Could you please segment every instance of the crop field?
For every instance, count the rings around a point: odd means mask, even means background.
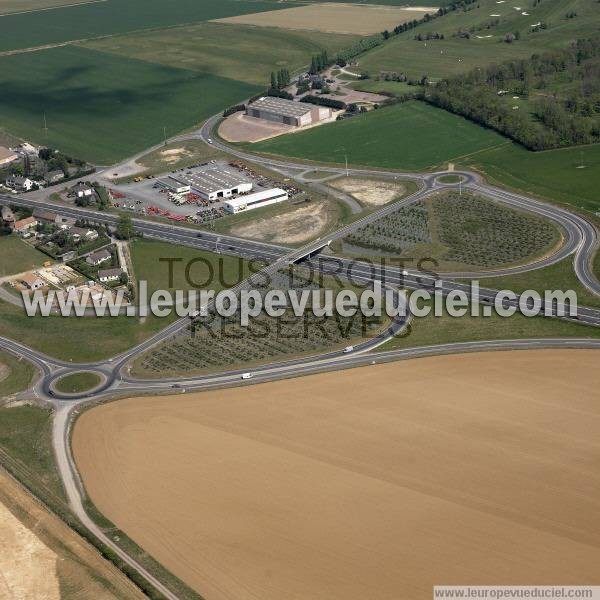
[[[185,27],[145,32],[96,40],[86,43],[86,47],[174,67],[188,69],[258,85],[267,86],[271,70],[286,68],[293,73],[306,66],[312,56],[326,49],[332,56],[340,50],[353,45],[361,37],[353,35],[340,35],[315,32],[292,31],[274,28],[264,28],[216,23],[201,23]]]
[[[600,425],[598,352],[591,350],[539,350],[432,357],[231,389],[165,397],[133,398],[102,405],[83,414],[74,426],[72,447],[86,490],[99,510],[201,595],[211,600],[248,596],[269,600],[308,598],[315,600],[398,599],[430,600],[433,584],[531,584],[531,580],[560,585],[600,583],[600,522],[597,430]]]
[[[241,366],[247,366],[264,363],[271,360],[308,354],[324,348],[343,347],[363,338],[369,337],[383,327],[383,319],[362,319],[358,314],[355,318],[329,317],[316,317],[308,309],[303,317],[297,317],[290,311],[278,319],[262,315],[251,320],[250,326],[241,326],[238,319],[211,318],[199,323],[193,331],[188,331],[154,348],[136,360],[132,370],[134,377],[153,378],[178,375],[189,376],[195,373]],[[291,286],[287,274],[281,274],[270,283],[270,289],[318,290],[320,284],[309,280],[297,273]],[[330,282],[330,288],[335,291],[342,289],[340,285]],[[267,292],[266,286],[261,290]]]
[[[403,72],[412,78],[419,78],[426,74],[433,80],[469,70],[476,67],[518,58],[524,58],[547,49],[567,46],[573,39],[587,37],[596,33],[600,24],[600,15],[594,4],[586,0],[545,0],[533,7],[529,1],[519,12],[513,7],[519,3],[506,2],[499,5],[495,0],[481,0],[467,12],[454,11],[429,23],[395,37],[386,43],[370,51],[359,59],[360,70],[375,76],[381,71]],[[427,34],[428,32],[444,34],[444,39],[421,41],[414,40],[415,33]],[[520,39],[509,44],[502,41],[505,34],[520,31]],[[547,29],[531,33],[531,25],[541,22],[548,24]],[[470,39],[454,36],[460,29],[470,32]],[[566,19],[565,15],[572,11],[577,13],[576,18]]]
[[[48,258],[47,256],[33,248],[17,236],[9,235],[11,236],[0,236],[0,277],[21,273],[42,265]]]
[[[81,47],[70,46],[0,58],[0,120],[10,124],[11,131],[20,136],[56,147],[69,154],[100,164],[109,164],[163,140],[165,126],[168,136],[189,128],[223,108],[257,92],[259,87],[209,74],[168,67],[100,52]],[[48,131],[43,131],[44,114]]]
[[[500,135],[447,112],[417,101],[412,101],[371,112],[349,120],[328,124],[308,130],[252,144],[251,149],[270,154],[282,155],[328,163],[343,164],[347,155],[349,164],[409,170],[422,170],[434,168],[460,157],[505,144],[505,139]]]
[[[0,52],[62,43],[160,27],[169,27],[254,12],[278,9],[282,5],[266,0],[247,1],[221,0],[214,2],[191,0],[170,0],[166,3],[162,0],[108,0],[104,2],[89,3],[46,11],[41,11],[3,16],[0,20]]]
[[[459,161],[462,165],[482,171],[496,183],[509,186],[537,196],[541,196],[594,212],[600,211],[600,198],[598,192],[600,188],[600,144],[539,152],[532,152],[512,143],[505,146],[480,153],[476,156]]]
[[[408,8],[392,6],[368,5],[357,5],[342,3],[314,3],[309,5],[253,14],[249,14],[219,19],[221,22],[259,26],[278,27],[293,30],[309,30],[333,33],[367,35],[378,33],[386,29],[393,29],[396,25],[422,18],[426,12],[435,12],[435,9],[428,11],[416,7]]]
[[[560,241],[560,233],[551,223],[535,216],[508,208],[484,198],[452,191],[448,191],[399,210],[363,227],[344,240],[351,245],[396,254],[412,262],[427,258],[436,260],[442,269],[455,268],[460,266],[489,268],[526,262],[547,252]]]

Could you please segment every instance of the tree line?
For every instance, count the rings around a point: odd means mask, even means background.
[[[425,100],[440,107],[496,130],[532,150],[541,150],[571,145],[600,142],[600,35],[593,38],[578,40],[566,49],[555,50],[533,55],[527,59],[512,60],[475,69],[467,73],[442,80],[435,86],[429,86],[425,93]],[[530,110],[518,108],[506,97],[513,94],[530,99]]]

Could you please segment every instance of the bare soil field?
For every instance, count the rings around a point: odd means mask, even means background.
[[[597,435],[600,425],[598,352],[589,350],[540,350],[433,357],[220,391],[164,397],[126,399],[85,412],[75,425],[72,448],[85,485],[95,506],[153,556],[208,600],[240,598],[335,600],[430,599],[433,584],[600,584],[600,443]]]
[[[436,12],[436,8],[414,7],[406,8],[390,6],[345,4],[346,3],[322,3],[286,9],[217,19],[218,22],[280,28],[294,30],[308,30],[342,34],[370,35],[412,20],[422,18],[425,12]]]
[[[272,216],[268,218],[260,219],[232,227],[231,233],[238,236],[275,243],[290,244],[300,243],[314,238],[327,227],[328,217],[325,203],[306,205],[289,211],[283,214]]]
[[[224,119],[220,125],[218,131],[220,137],[229,142],[255,142],[268,139],[276,136],[291,132],[295,127],[281,123],[271,122],[261,119],[246,116],[243,112],[238,112]]]
[[[355,198],[360,202],[369,206],[381,206],[387,204],[405,193],[405,187],[401,184],[396,182],[357,178],[342,177],[342,178],[328,182],[328,185],[349,194]]]
[[[44,508],[17,483],[0,469],[0,562],[0,597],[23,600],[59,600],[63,598],[77,598],[83,600],[117,600],[142,599],[146,597],[118,571],[66,525]]]

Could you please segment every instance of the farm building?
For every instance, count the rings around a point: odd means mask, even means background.
[[[288,199],[288,193],[282,189],[278,188],[275,188],[258,192],[226,201],[223,206],[227,212],[234,214],[247,210],[259,208],[284,201]]]
[[[167,183],[169,191],[176,194],[192,191],[199,194],[202,199],[211,201],[223,198],[229,198],[234,195],[246,193],[252,190],[252,182],[248,181],[243,175],[234,170],[220,166],[214,165],[183,175],[173,175],[169,177]],[[165,180],[160,180],[161,185],[165,185]]]
[[[299,127],[310,125],[329,118],[333,115],[331,108],[292,101],[276,97],[262,97],[247,107],[246,114],[252,117]]]

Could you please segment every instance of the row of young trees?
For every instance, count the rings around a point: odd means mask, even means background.
[[[600,67],[600,36],[591,39],[579,40],[566,49],[536,54],[527,59],[509,61],[474,70],[468,73],[443,80],[426,91],[425,99],[435,105],[468,118],[478,123],[494,129],[532,150],[540,150],[570,145],[596,142],[600,140],[600,84],[598,78]],[[569,84],[564,92],[550,92],[538,93],[538,99],[532,102],[533,118],[528,111],[514,108],[512,103],[506,100],[505,93],[527,96],[532,91],[554,88],[566,80]]]
[[[271,72],[270,83],[270,88],[276,90],[281,89],[287,86],[291,83],[291,76],[289,70],[285,68],[283,68],[276,72],[275,71]]]

